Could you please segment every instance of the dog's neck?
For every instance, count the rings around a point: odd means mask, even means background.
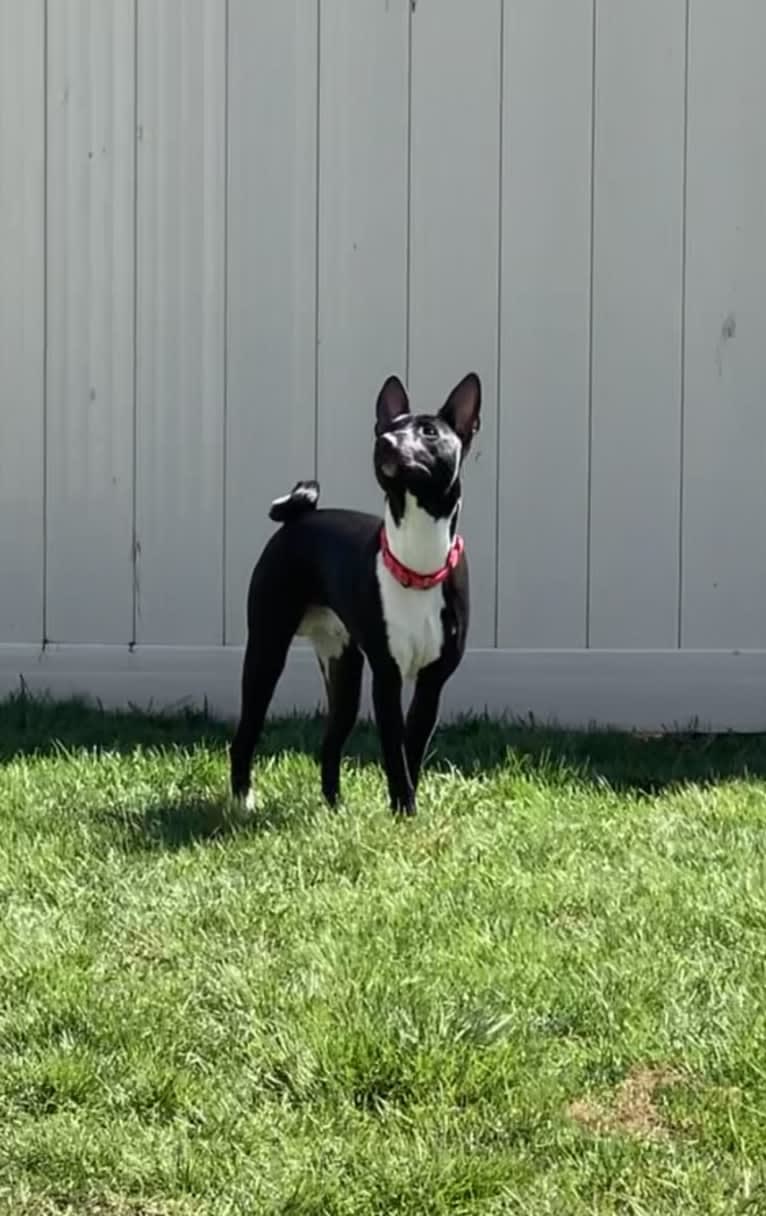
[[[404,507],[398,523],[387,500],[385,507],[385,528],[390,550],[399,563],[416,573],[429,574],[441,569],[445,564],[455,537],[460,504],[459,500],[451,515],[443,518],[435,518],[419,505],[413,495],[407,492],[404,497]]]

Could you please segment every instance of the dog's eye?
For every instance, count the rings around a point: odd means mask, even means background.
[[[423,422],[421,425],[421,433],[428,438],[435,438],[438,433],[436,428],[431,422]]]

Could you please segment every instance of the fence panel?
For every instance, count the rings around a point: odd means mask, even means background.
[[[0,572],[0,643],[41,642],[43,635],[43,455],[44,381],[44,148],[45,140],[44,89],[44,0],[0,0]]]
[[[690,25],[687,244],[682,644],[689,648],[766,647],[766,483],[763,466],[766,449],[766,367],[764,360],[766,325],[766,240],[763,233],[766,214],[766,75],[762,58],[766,39],[766,7],[758,0],[731,0],[724,7],[713,0],[693,0]]]
[[[227,351],[225,641],[238,644],[244,637],[246,588],[254,562],[272,527],[266,515],[270,501],[288,490],[295,480],[315,474],[315,446],[317,3],[303,0],[229,0],[229,139]]]
[[[135,6],[132,0],[58,0],[48,5],[47,164],[47,501],[46,505],[47,631],[50,640],[83,643],[129,643],[133,638],[135,147]]]
[[[680,476],[686,0],[615,0],[597,7],[595,116],[590,608],[589,641],[596,648],[672,649],[678,642],[679,584]]]
[[[589,352],[593,0],[511,0],[505,8],[503,138],[500,480],[499,501],[498,646],[518,648],[578,648],[585,645],[587,588]]]
[[[137,374],[136,449],[136,637],[139,642],[183,644],[222,643],[224,368],[226,30],[225,7],[215,0],[140,0],[138,11]]]

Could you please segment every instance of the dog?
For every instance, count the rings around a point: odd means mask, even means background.
[[[271,505],[270,518],[282,525],[268,541],[253,571],[247,599],[247,639],[241,678],[241,715],[230,749],[231,792],[251,809],[255,804],[250,785],[250,768],[269,705],[294,635],[309,639],[315,648],[326,688],[328,713],[321,753],[321,786],[326,801],[335,807],[340,793],[341,752],[358,716],[364,657],[371,667],[373,704],[393,812],[414,815],[421,764],[437,722],[442,689],[464,655],[469,621],[469,577],[463,542],[458,532],[462,466],[480,424],[481,382],[472,372],[455,387],[437,414],[412,414],[406,389],[396,376],[388,377],[376,401],[374,473],[384,496],[384,518],[349,510],[318,509],[319,484],[306,480]],[[414,680],[414,694],[405,720],[402,705],[403,685]]]

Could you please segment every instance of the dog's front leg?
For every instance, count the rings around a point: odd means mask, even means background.
[[[377,727],[380,737],[392,809],[396,812],[411,815],[415,813],[415,800],[414,791],[408,768],[405,747],[405,728],[401,702],[402,692],[402,682],[397,669],[391,664],[386,670],[373,672],[373,702]]]
[[[409,775],[415,791],[417,790],[421,768],[425,753],[437,723],[441,693],[446,677],[439,664],[421,670],[418,675],[412,700],[407,716],[405,735],[405,746]]]

